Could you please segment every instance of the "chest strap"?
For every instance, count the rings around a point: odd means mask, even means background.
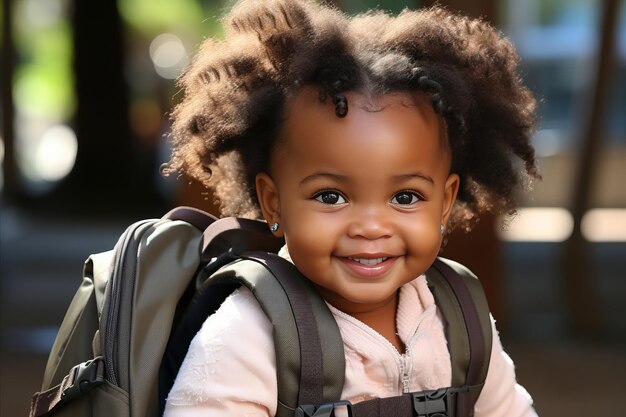
[[[464,402],[463,398],[479,387],[466,387],[451,387],[406,394],[399,396],[383,398],[376,398],[353,404],[348,401],[342,401],[323,404],[318,406],[312,405],[299,406],[296,410],[295,417],[334,417],[335,411],[344,410],[343,415],[350,417],[455,417],[459,411],[456,405]]]

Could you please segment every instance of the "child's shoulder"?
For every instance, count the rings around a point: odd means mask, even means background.
[[[198,369],[204,369],[208,372],[226,374],[238,368],[251,357],[261,358],[264,353],[270,363],[273,363],[274,346],[272,336],[272,325],[251,291],[245,287],[240,287],[227,297],[215,313],[208,316],[190,344],[188,353],[180,373],[198,374]]]
[[[238,334],[246,333],[245,339],[250,335],[247,333],[248,326],[262,331],[258,333],[269,333],[271,336],[271,324],[267,318],[256,298],[248,288],[244,287],[240,287],[227,297],[216,312],[208,317],[205,321],[200,332],[204,337],[211,338],[216,335],[222,337],[231,334],[237,335]]]
[[[227,297],[218,310],[207,318],[189,346],[187,354],[167,399],[166,415],[178,415],[193,409],[211,416],[213,411],[222,413],[226,410],[238,410],[228,415],[241,415],[258,411],[259,407],[267,408],[273,416],[276,408],[276,382],[275,355],[272,337],[271,325],[251,291],[242,287]]]

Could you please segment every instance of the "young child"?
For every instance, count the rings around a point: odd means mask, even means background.
[[[535,122],[535,101],[517,74],[518,57],[509,41],[486,23],[452,14],[440,8],[405,12],[395,17],[376,10],[352,18],[330,7],[303,0],[251,0],[238,2],[227,16],[225,40],[207,39],[180,81],[185,97],[173,113],[173,155],[169,172],[182,171],[214,189],[224,215],[265,219],[274,234],[285,238],[286,245],[279,254],[288,259],[316,286],[338,323],[344,343],[346,366],[342,398],[352,402],[450,386],[451,368],[443,320],[423,275],[440,251],[445,232],[454,228],[470,228],[476,217],[484,212],[509,213],[514,209],[513,197],[520,185],[538,176],[530,138]],[[250,292],[242,288],[229,297],[195,337],[167,401],[165,416],[274,416],[277,408],[276,360],[269,321]],[[475,406],[475,416],[534,416],[531,398],[517,383],[512,362],[503,351],[495,328],[488,379]]]

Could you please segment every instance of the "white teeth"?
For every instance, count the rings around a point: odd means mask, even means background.
[[[377,258],[372,259],[360,258],[353,258],[349,257],[350,260],[360,263],[364,265],[376,265],[388,259],[387,257]]]

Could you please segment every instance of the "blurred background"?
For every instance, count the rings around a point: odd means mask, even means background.
[[[206,36],[222,36],[218,18],[233,1],[189,0],[124,0],[95,2],[84,0],[2,0],[0,19],[2,27],[0,177],[0,416],[27,415],[31,393],[39,389],[47,354],[67,306],[81,280],[82,261],[91,253],[110,249],[128,224],[144,217],[158,217],[175,205],[186,204],[215,212],[210,195],[186,178],[163,178],[158,168],[169,159],[167,112],[181,99],[174,80]],[[438,3],[490,21],[511,37],[521,56],[522,76],[539,100],[540,129],[534,139],[544,180],[528,195],[522,196],[519,214],[513,219],[483,218],[472,234],[452,234],[443,254],[467,264],[482,278],[507,351],[517,364],[519,381],[532,393],[541,416],[568,416],[623,415],[621,399],[626,391],[626,114],[626,0],[451,0]],[[392,11],[431,5],[431,0],[335,0],[337,5],[351,14],[376,6]]]

